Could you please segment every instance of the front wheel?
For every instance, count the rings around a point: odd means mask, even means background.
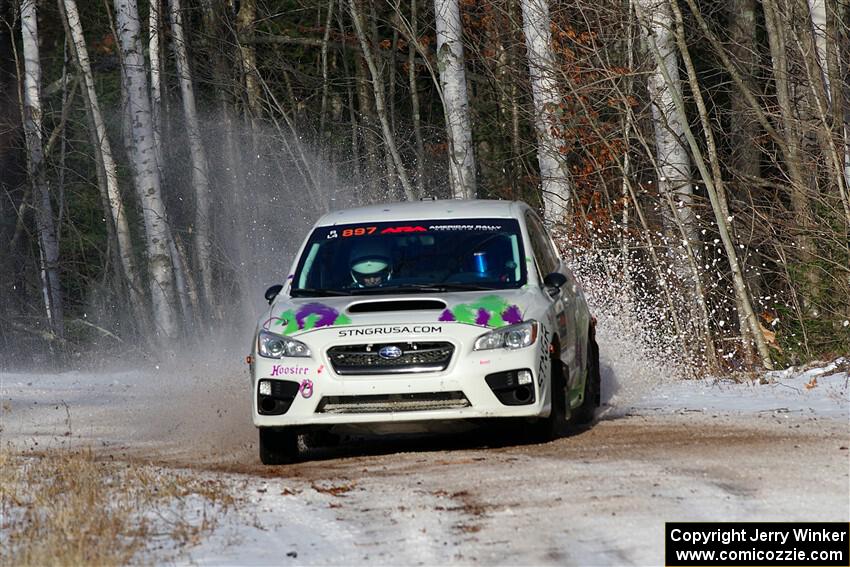
[[[277,465],[291,463],[295,461],[298,455],[298,433],[292,428],[259,428],[259,454],[262,464],[267,465]]]
[[[568,368],[558,359],[551,359],[551,377],[550,381],[551,399],[551,408],[550,415],[532,424],[532,436],[535,441],[545,442],[557,439],[565,433],[567,424],[567,407],[566,386],[568,382]]]
[[[596,410],[601,404],[601,381],[599,357],[599,349],[595,337],[595,327],[591,326],[589,332],[587,347],[587,374],[584,387],[584,393],[582,403],[575,411],[573,415],[573,423],[580,425],[585,425],[591,423],[595,417]]]

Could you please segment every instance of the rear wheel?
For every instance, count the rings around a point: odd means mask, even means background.
[[[295,461],[298,455],[298,435],[296,430],[292,428],[259,428],[259,454],[261,462],[265,465],[277,465],[291,463]]]
[[[583,425],[591,423],[594,419],[596,410],[601,404],[601,382],[599,358],[599,349],[595,337],[595,327],[591,326],[589,332],[587,347],[587,375],[584,387],[584,394],[582,403],[574,412],[572,421],[576,424]]]

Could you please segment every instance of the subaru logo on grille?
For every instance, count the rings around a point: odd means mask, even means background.
[[[403,355],[403,351],[398,347],[393,345],[389,345],[381,348],[378,352],[379,356],[384,359],[395,359],[399,358]]]

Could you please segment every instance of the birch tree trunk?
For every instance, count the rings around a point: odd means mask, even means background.
[[[815,44],[815,53],[818,64],[820,74],[819,78],[825,86],[826,96],[830,97],[830,79],[827,69],[827,44],[828,40],[826,35],[827,23],[826,0],[807,0],[809,11],[811,26]]]
[[[833,6],[835,13],[833,17],[835,22],[835,32],[838,47],[836,56],[837,62],[835,72],[839,80],[833,82],[835,95],[833,100],[839,100],[840,104],[834,102],[837,121],[843,124],[842,135],[844,154],[844,168],[845,184],[850,192],[850,26],[847,22],[850,17],[850,5],[846,2],[836,2]]]
[[[570,212],[571,190],[567,163],[559,149],[559,140],[555,133],[560,129],[558,119],[561,101],[556,78],[556,65],[552,46],[548,0],[521,0],[523,27],[525,37],[534,106],[534,117],[537,139],[537,149],[543,195],[544,215],[547,225],[566,222],[565,218]]]
[[[652,38],[660,54],[660,61],[654,61],[647,80],[652,109],[652,116],[656,147],[658,190],[664,201],[669,194],[676,206],[674,210],[665,209],[665,233],[673,241],[678,240],[673,232],[677,222],[681,222],[685,229],[689,243],[695,250],[699,250],[699,236],[693,213],[693,188],[691,182],[691,162],[684,143],[684,126],[686,119],[676,108],[673,97],[681,97],[682,93],[675,42],[672,30],[672,18],[668,0],[637,0],[635,7],[639,7],[639,17],[645,40]],[[684,269],[679,259],[684,257],[679,246],[674,263]],[[669,83],[664,79],[664,72],[672,79]]]
[[[36,0],[23,0],[20,7],[21,27],[24,62],[23,121],[27,152],[27,170],[33,190],[33,200],[39,237],[42,290],[50,331],[59,338],[64,337],[63,309],[59,273],[59,244],[47,182],[44,169],[45,165],[42,131],[41,84],[41,72]]]
[[[436,23],[437,59],[443,98],[448,144],[450,181],[454,198],[467,199],[475,198],[476,194],[475,163],[470,122],[469,103],[467,94],[461,21],[458,0],[434,0],[434,6]]]
[[[210,186],[208,165],[206,153],[201,136],[194,92],[186,45],[186,36],[184,28],[180,0],[168,0],[169,4],[173,39],[172,43],[181,91],[192,167],[191,175],[195,199],[195,212],[193,238],[195,253],[195,263],[200,279],[201,288],[207,309],[214,311],[214,295],[212,287],[212,267],[211,262],[212,252],[210,223]]]
[[[150,86],[153,134],[154,138],[154,145],[161,176],[164,166],[162,151],[162,79],[161,44],[161,0],[150,0],[148,38],[148,49],[150,64],[150,74],[151,82]]]
[[[113,222],[116,239],[115,244],[123,274],[126,279],[132,304],[139,310],[144,310],[145,301],[135,264],[131,235],[125,207],[119,187],[117,168],[95,88],[90,62],[77,6],[76,0],[59,0],[60,12],[64,13],[67,32],[72,41],[74,60],[83,79],[86,103],[95,141],[96,157],[100,162],[99,169],[103,174],[108,210]]]
[[[131,140],[130,157],[133,167],[135,187],[142,207],[145,229],[147,258],[150,275],[149,279],[154,321],[158,337],[164,342],[177,336],[179,325],[175,302],[174,271],[168,244],[172,238],[164,203],[154,145],[151,106],[143,53],[137,0],[114,0],[117,34],[123,58],[122,71],[128,98]]]

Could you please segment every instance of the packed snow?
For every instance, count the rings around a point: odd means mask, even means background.
[[[247,373],[235,364],[212,359],[204,364],[97,373],[0,374],[1,442],[23,452],[78,443],[118,458],[177,467],[226,482],[238,503],[220,514],[214,531],[194,546],[182,549],[179,562],[188,564],[469,563],[645,564],[661,562],[664,520],[850,520],[847,486],[850,403],[848,363],[844,358],[810,368],[768,372],[741,382],[720,379],[678,380],[652,367],[605,356],[602,362],[606,404],[599,423],[589,430],[545,445],[495,444],[444,437],[359,441],[351,448],[311,452],[309,462],[278,468],[263,468],[257,462],[254,430],[250,423]],[[150,561],[173,561],[173,549],[167,557],[151,552]]]

